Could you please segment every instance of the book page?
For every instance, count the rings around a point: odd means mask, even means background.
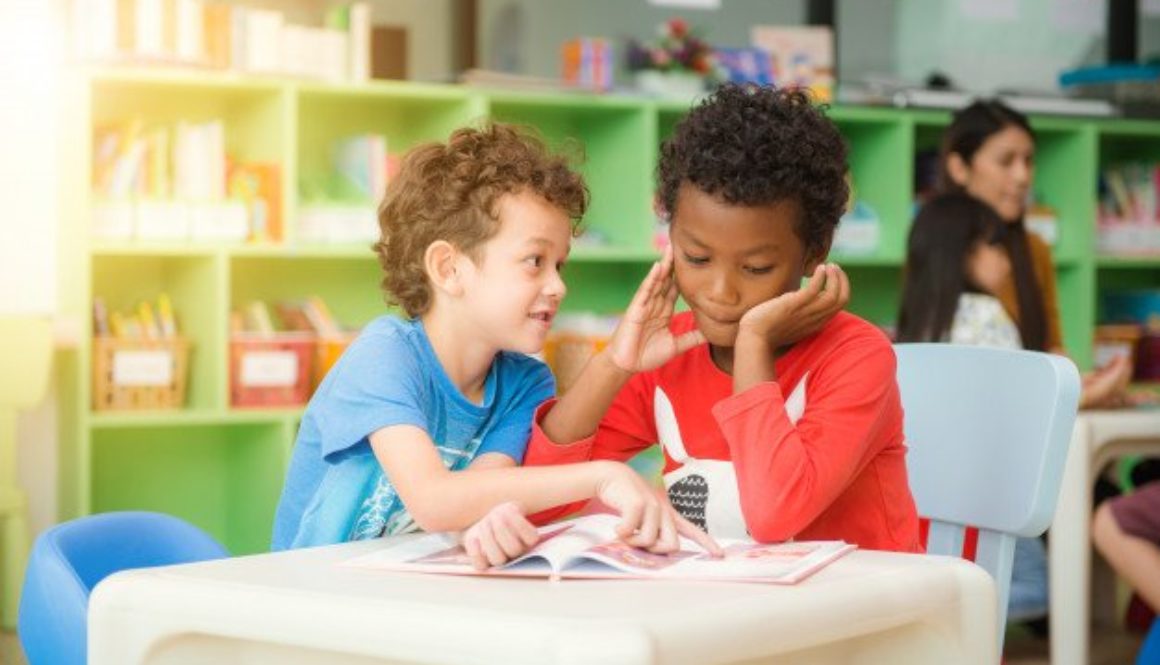
[[[453,534],[430,534],[408,539],[403,542],[345,561],[344,565],[373,568],[432,573],[461,574],[512,573],[546,576],[558,569],[559,564],[576,552],[592,546],[594,535],[580,530],[573,534],[573,524],[562,523],[541,528],[539,541],[528,553],[499,568],[481,572],[473,567],[471,558]]]
[[[481,571],[475,569],[464,547],[451,534],[434,534],[415,537],[347,561],[343,565],[415,572],[472,575],[597,578],[625,577],[743,581],[792,585],[855,547],[841,541],[809,541],[766,544],[736,540],[717,540],[726,553],[723,557],[713,557],[692,541],[682,538],[679,552],[658,554],[630,546],[617,538],[615,528],[620,518],[614,515],[598,514],[540,527],[540,541],[529,552],[504,566]]]
[[[653,576],[687,559],[704,556],[704,553],[686,550],[682,550],[667,554],[660,554],[632,546],[618,540],[593,545],[572,559],[567,568],[568,572],[577,566],[584,566],[586,573],[595,570],[590,566],[586,566],[586,562],[597,562],[632,575]]]
[[[720,543],[725,551],[725,557],[717,558],[705,554],[688,559],[668,571],[673,576],[706,579],[742,579],[773,582],[793,582],[806,576],[834,559],[851,550],[853,546],[841,541],[809,541],[766,544],[743,541]]]

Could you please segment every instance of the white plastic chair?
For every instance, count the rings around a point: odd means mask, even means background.
[[[1079,374],[1072,362],[1055,354],[944,344],[896,344],[897,374],[903,404],[909,480],[919,514],[931,520],[927,553],[961,556],[966,526],[979,528],[976,562],[994,577],[997,586],[1000,652],[1005,624],[1016,537],[1037,537],[1047,529],[1053,517],[1080,393]]]

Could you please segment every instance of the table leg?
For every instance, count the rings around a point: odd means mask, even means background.
[[[1091,502],[1090,425],[1081,418],[1076,421],[1066,462],[1055,516],[1049,534],[1049,588],[1050,654],[1053,665],[1080,665],[1088,661],[1089,645],[1089,600],[1091,561],[1090,534]]]

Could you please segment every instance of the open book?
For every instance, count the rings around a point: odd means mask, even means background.
[[[652,578],[755,582],[778,584],[794,584],[856,547],[842,541],[803,541],[769,544],[738,540],[718,540],[726,555],[714,558],[691,541],[682,538],[680,551],[669,554],[656,554],[630,546],[618,540],[615,529],[620,517],[604,514],[593,514],[540,528],[540,541],[526,554],[501,567],[482,572],[475,570],[463,547],[447,534],[422,535],[346,561],[344,565],[389,570],[449,574],[517,576],[561,578]]]

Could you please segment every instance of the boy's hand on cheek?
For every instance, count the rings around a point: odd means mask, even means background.
[[[633,373],[653,369],[662,365],[681,353],[705,341],[703,334],[696,330],[677,336],[673,335],[669,327],[678,293],[673,273],[673,253],[670,245],[665,250],[660,261],[654,264],[638,289],[610,341],[605,353],[614,366],[626,372]]]
[[[475,568],[481,571],[491,566],[500,566],[522,555],[538,542],[539,536],[537,529],[527,520],[519,506],[513,502],[507,502],[497,506],[462,534],[462,543]]]
[[[850,287],[848,278],[837,264],[820,264],[803,288],[783,294],[750,309],[740,320],[737,347],[741,348],[748,344],[758,344],[771,351],[778,348],[798,341],[816,332],[849,303]]]

